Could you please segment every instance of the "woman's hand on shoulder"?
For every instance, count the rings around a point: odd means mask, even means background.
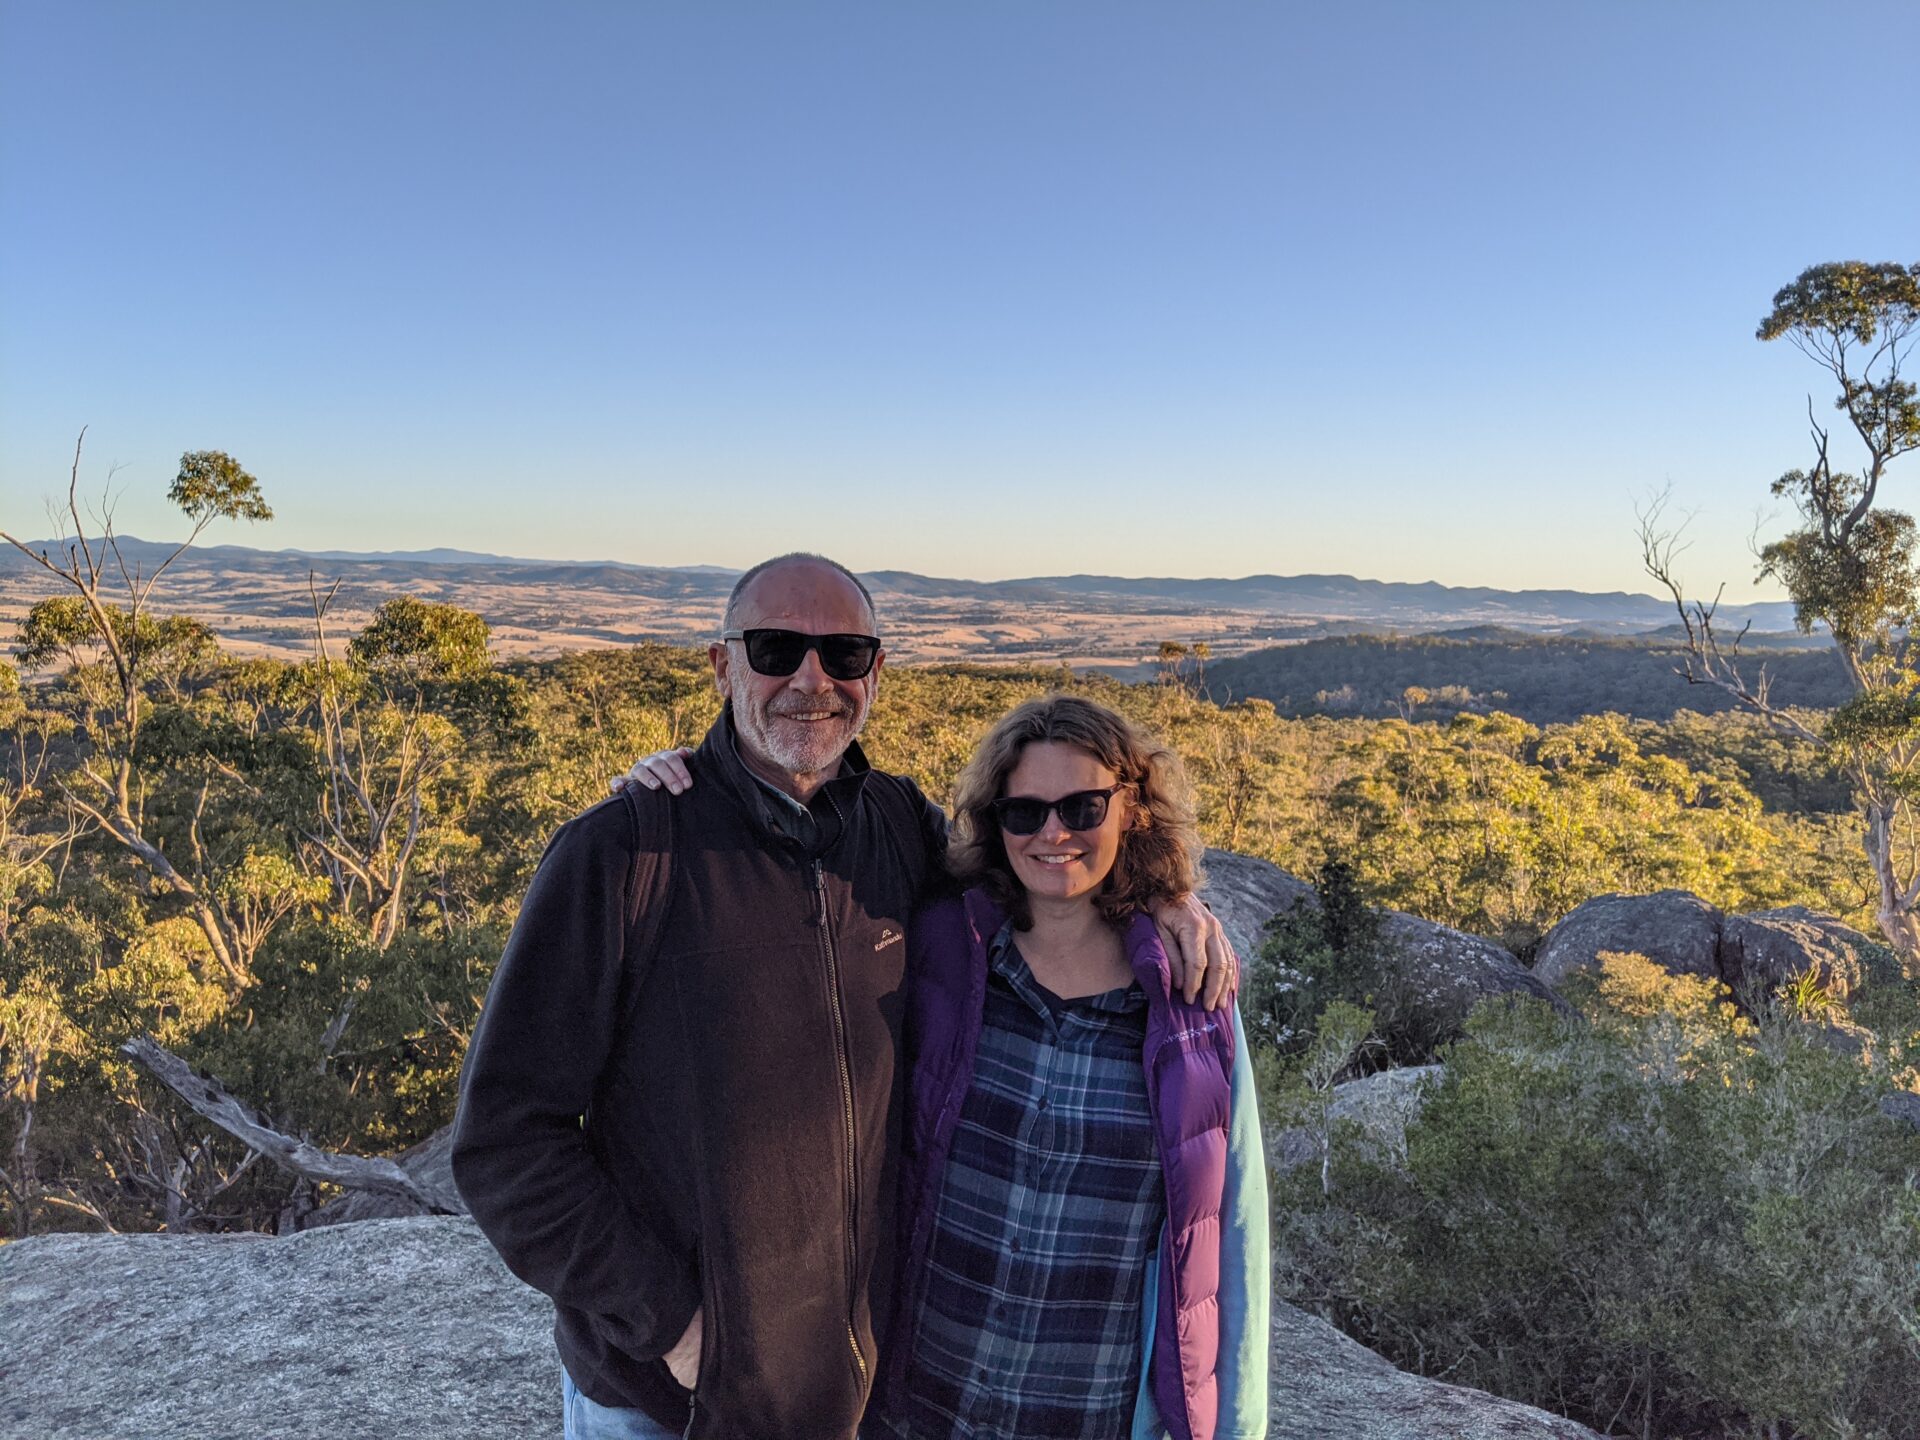
[[[695,751],[685,747],[654,752],[636,761],[629,771],[610,782],[611,792],[618,793],[630,785],[639,785],[651,790],[666,789],[672,794],[680,794],[692,787],[692,776],[686,761]]]

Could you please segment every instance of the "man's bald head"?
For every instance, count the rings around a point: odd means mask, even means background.
[[[869,590],[850,569],[827,557],[809,552],[790,552],[758,563],[740,576],[731,592],[724,612],[723,627],[726,631],[744,627],[743,619],[751,600],[750,592],[763,577],[802,568],[831,573],[840,577],[857,592],[866,613],[869,633],[877,633],[877,616]]]

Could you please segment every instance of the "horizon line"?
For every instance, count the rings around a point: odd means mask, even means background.
[[[1466,592],[1484,591],[1517,596],[1567,595],[1601,599],[1621,598],[1667,605],[1672,600],[1648,591],[1579,589],[1574,587],[1507,587],[1492,583],[1458,584],[1435,580],[1391,580],[1339,572],[1304,571],[1291,574],[1263,571],[1240,575],[1127,575],[1108,572],[1083,571],[989,579],[937,574],[894,567],[850,569],[865,577],[900,576],[921,580],[988,586],[1110,580],[1136,584],[1157,582],[1238,585],[1265,580],[1292,582],[1350,582],[1362,586]],[[676,565],[610,558],[576,559],[511,555],[444,546],[407,550],[372,550],[312,549],[296,546],[272,548],[232,542],[191,544],[189,554],[235,551],[258,555],[379,564],[406,563],[431,566],[491,563],[524,567],[549,566],[586,569],[600,567],[681,574],[740,575],[749,567],[700,563]],[[30,550],[59,548],[73,543],[75,536],[22,542]],[[148,540],[129,533],[110,538],[144,546],[172,549],[177,542]],[[1733,608],[1792,603],[1785,596],[1774,599],[1758,599]],[[0,546],[0,555],[19,551]]]

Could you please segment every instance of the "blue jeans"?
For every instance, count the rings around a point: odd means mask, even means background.
[[[682,1430],[664,1426],[639,1409],[601,1406],[581,1393],[563,1366],[564,1440],[682,1440]]]

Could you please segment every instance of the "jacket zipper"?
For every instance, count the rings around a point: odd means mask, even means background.
[[[854,1322],[857,1237],[858,1172],[855,1146],[856,1124],[847,1033],[822,861],[813,861],[815,888],[818,900],[821,947],[827,974],[829,1003],[835,1035],[846,1148],[846,1174],[847,1192],[845,1222],[847,1270],[847,1311],[846,1334],[864,1397],[870,1388],[867,1363],[861,1351]]]

